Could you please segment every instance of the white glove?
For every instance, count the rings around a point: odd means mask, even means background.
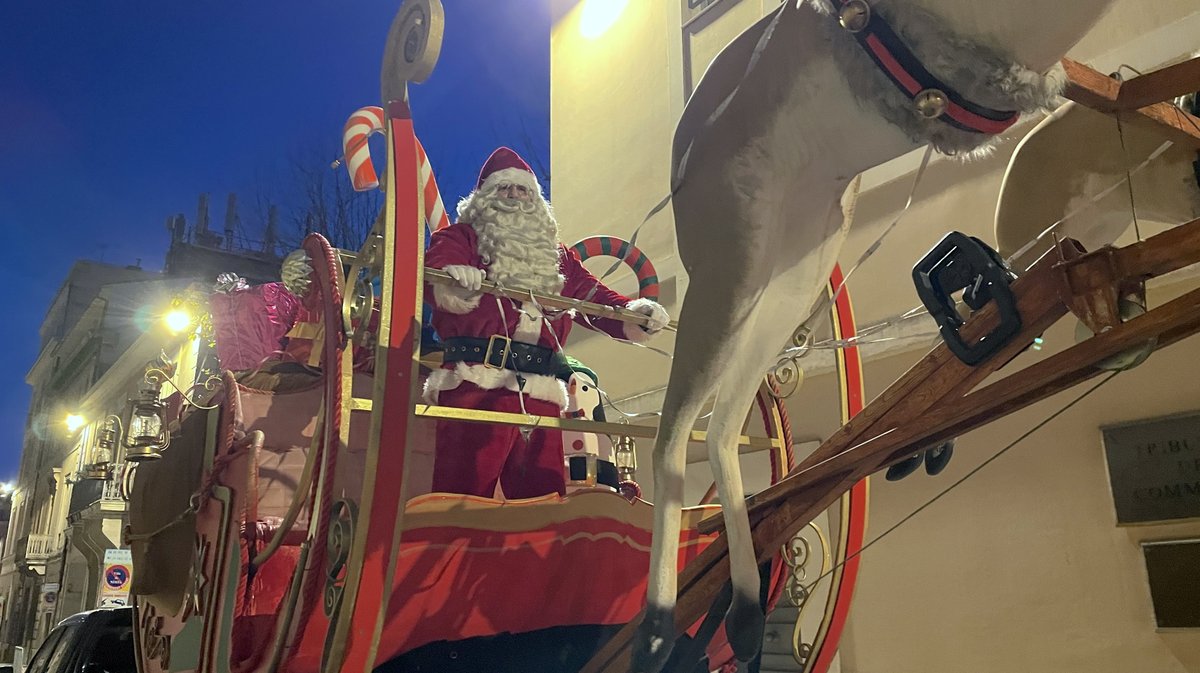
[[[294,295],[298,297],[303,297],[308,289],[312,272],[311,260],[302,248],[287,255],[282,263],[281,272],[281,279],[285,288]]]
[[[656,333],[667,327],[670,321],[670,316],[663,306],[656,302],[645,299],[636,299],[627,305],[627,309],[646,316],[650,319],[642,329],[651,334]]]
[[[448,265],[442,269],[463,288],[470,291],[479,291],[484,277],[484,270],[468,265]]]

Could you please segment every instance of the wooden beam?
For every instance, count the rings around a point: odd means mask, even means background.
[[[1166,103],[1156,103],[1133,111],[1123,110],[1120,98],[1123,87],[1121,83],[1071,59],[1064,59],[1062,63],[1069,80],[1064,93],[1066,97],[1081,104],[1107,114],[1123,114],[1122,119],[1130,118],[1138,122],[1151,124],[1162,132],[1165,139],[1192,147],[1200,151],[1200,119]]]
[[[1056,252],[1050,251],[1013,286],[1026,326],[1003,351],[974,369],[956,359],[944,345],[936,348],[818,448],[788,477],[748,500],[755,538],[775,538],[809,512],[818,513],[833,503],[858,480],[845,470],[829,470],[830,460],[850,449],[852,444],[878,427],[892,427],[896,418],[916,419],[946,396],[960,397],[1025,347],[1016,342],[1027,343],[1066,312],[1056,294],[1052,267],[1057,261]],[[680,572],[676,610],[676,628],[686,628],[704,613],[729,576],[727,538],[723,533]],[[640,615],[607,641],[579,673],[624,673],[629,670],[630,646]],[[972,317],[962,329],[968,340],[990,332],[998,322],[994,305],[989,305]],[[722,519],[718,516],[701,523],[701,529],[712,532],[722,529]],[[755,544],[760,553],[770,556],[775,550]]]
[[[919,447],[971,430],[1102,373],[1094,364],[1154,337],[1161,348],[1200,331],[1200,290],[1196,290],[973,393],[974,387],[1021,352],[1031,339],[1067,312],[1057,295],[1052,275],[1067,272],[1056,248],[1012,285],[1023,317],[1023,330],[1001,351],[978,367],[967,367],[951,355],[943,344],[935,349],[826,442],[785,479],[750,499],[753,534],[758,560],[769,558],[794,532],[831,505],[856,482]],[[1115,257],[1120,274],[1146,278],[1200,260],[1200,219],[1120,251]],[[675,620],[680,631],[702,617],[729,577],[727,538],[723,533],[680,573]],[[598,651],[580,673],[622,673],[628,670],[631,642],[640,617],[626,625]],[[989,332],[997,319],[991,305],[973,315],[963,329],[968,339]],[[719,530],[720,526],[707,520],[701,529]]]
[[[1200,91],[1200,56],[1195,58],[1136,77],[1121,84],[1117,100],[1118,108],[1122,110],[1135,110],[1157,103],[1169,101],[1180,96]]]
[[[974,367],[964,364],[943,345],[932,350],[867,406],[864,410],[835,432],[815,451],[797,465],[790,476],[751,497],[749,502],[752,512],[770,503],[787,498],[808,487],[794,477],[805,470],[827,461],[875,437],[923,417],[948,399],[957,399],[966,394],[1027,347],[1034,340],[1068,311],[1058,298],[1054,267],[1058,262],[1058,251],[1050,250],[1023,276],[1013,283],[1012,288],[1023,323],[1021,331],[997,354]],[[961,330],[968,342],[990,332],[999,322],[995,305],[990,303],[966,323]]]
[[[1101,112],[1108,113],[1116,111],[1121,82],[1072,59],[1063,59],[1061,63],[1067,75],[1068,79],[1063,95],[1071,100]]]
[[[965,433],[1073,386],[1103,372],[1095,367],[1096,363],[1169,333],[1172,342],[1200,329],[1200,290],[1193,291],[1059,353],[973,393],[938,408],[936,412],[923,419],[920,428],[908,426],[880,438],[864,449],[874,455],[906,455],[912,448],[940,442]]]
[[[996,418],[1012,411],[1003,407],[1010,401],[1006,386],[1022,382],[1022,393],[1030,392],[1025,378],[1050,383],[1062,372],[1078,369],[1081,362],[1088,366],[1148,338],[1144,335],[1165,332],[1169,325],[1189,325],[1187,313],[1173,308],[1174,303],[1151,311],[1155,321],[1136,320],[1116,326],[1110,331],[978,391],[970,392],[1017,354],[1067,312],[1057,293],[1056,274],[1083,274],[1100,271],[1086,261],[1098,260],[1101,268],[1112,269],[1101,280],[1122,284],[1131,279],[1141,280],[1166,274],[1195,262],[1200,255],[1200,218],[1121,249],[1104,248],[1070,262],[1060,262],[1057,250],[1048,251],[1027,274],[1015,281],[1012,287],[1023,322],[1022,329],[1000,353],[973,368],[963,364],[943,346],[935,348],[795,468],[791,475],[748,499],[752,518],[773,503],[784,500],[808,488],[801,476],[809,468],[828,463],[823,469],[832,469],[847,451],[879,453],[876,470],[891,462],[893,453],[911,448],[909,444],[931,445],[953,436],[935,432],[939,415],[958,413],[959,407],[989,410]],[[969,340],[992,330],[996,322],[994,307],[991,303],[969,320],[962,330]],[[701,524],[701,533],[719,530],[719,517]],[[1080,280],[1073,285],[1084,287],[1094,284]],[[919,428],[914,426],[914,419],[921,419]]]

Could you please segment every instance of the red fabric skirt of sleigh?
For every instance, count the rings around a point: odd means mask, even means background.
[[[427,492],[432,471],[433,423],[422,419],[408,452],[409,492],[391,599],[380,642],[379,663],[431,643],[576,625],[621,625],[635,619],[644,607],[654,507],[643,500],[629,501],[617,493],[601,490],[576,492],[565,498],[556,495],[511,501]],[[301,409],[314,410],[320,399],[319,386],[283,394],[240,389],[244,430],[264,429],[267,442],[244,481],[234,474],[224,484],[254,484],[256,525],[247,520],[248,528],[270,527],[286,511],[303,465],[315,420],[302,429],[294,423]],[[255,574],[235,615],[232,670],[248,670],[259,664],[296,565],[305,522],[299,521],[281,549]],[[695,531],[701,519],[720,511],[716,505],[684,509],[678,566],[682,568],[716,538]],[[299,650],[285,664],[290,673],[314,673],[319,670],[325,622],[311,619]],[[340,492],[355,493],[365,453],[352,448],[338,457]],[[708,648],[709,661],[718,665],[732,656],[720,630]],[[253,557],[270,536],[243,540],[245,558]],[[366,445],[365,438],[351,436],[350,447]],[[776,567],[772,582],[777,596],[781,575]],[[369,386],[369,376],[358,374],[359,384]],[[292,426],[285,431],[277,426],[283,419]]]

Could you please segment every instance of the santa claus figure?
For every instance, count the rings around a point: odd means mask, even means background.
[[[626,340],[643,341],[670,322],[664,307],[650,300],[628,298],[603,285],[583,267],[578,256],[559,242],[557,223],[532,170],[513,150],[501,147],[484,163],[475,190],[458,205],[458,223],[434,233],[425,257],[426,266],[444,270],[457,282],[456,286],[430,285],[426,298],[434,308],[432,323],[445,347],[444,365],[427,379],[425,394],[430,404],[557,417],[566,404],[566,388],[556,374],[564,368],[561,347],[566,344],[572,320]],[[523,432],[515,426],[438,421],[433,490],[492,497],[498,481],[507,498],[525,498],[566,491],[561,432],[541,429]],[[649,327],[546,309],[519,295],[496,296],[479,292],[485,277],[505,287],[581,299],[600,304],[631,309],[649,317]]]

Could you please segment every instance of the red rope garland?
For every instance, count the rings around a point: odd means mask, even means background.
[[[772,483],[776,483],[790,472],[795,467],[795,461],[792,432],[790,421],[784,400],[780,396],[779,385],[772,380],[770,394],[764,394],[761,390],[756,398],[766,430],[770,433],[772,428],[771,411],[773,407],[779,413],[781,424],[781,435],[780,439],[783,443],[786,467],[782,470],[778,463],[778,454],[774,451],[770,451],[771,479]]]
[[[305,626],[312,613],[317,597],[323,591],[328,535],[333,495],[333,483],[337,461],[337,437],[341,427],[341,389],[342,367],[340,353],[346,342],[341,327],[342,292],[340,287],[341,267],[339,254],[324,237],[318,234],[311,234],[304,240],[304,247],[312,259],[317,291],[316,299],[323,315],[324,337],[321,367],[326,379],[326,416],[318,449],[324,462],[323,472],[327,479],[314,479],[314,489],[319,489],[319,507],[315,511],[310,508],[310,516],[318,517],[316,535],[305,572],[311,574],[306,584],[301,604],[301,618]]]

